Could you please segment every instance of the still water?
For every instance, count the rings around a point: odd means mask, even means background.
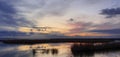
[[[73,54],[70,47],[71,47],[72,44],[70,43],[66,43],[52,44],[53,43],[49,44],[43,44],[29,45],[14,45],[2,44],[1,42],[0,47],[0,57],[120,57],[120,51],[116,51],[102,52],[96,53],[98,52],[92,52],[86,53],[78,52],[77,54]]]

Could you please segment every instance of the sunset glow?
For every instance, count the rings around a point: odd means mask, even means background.
[[[33,0],[29,1],[27,0],[13,1],[13,0],[9,3],[6,1],[1,0],[1,5],[3,5],[5,4],[4,8],[0,10],[1,14],[0,12],[1,18],[0,23],[1,25],[0,30],[3,31],[16,31],[21,32],[28,33],[32,31],[34,33],[40,33],[55,34],[55,32],[61,34],[59,35],[76,36],[74,35],[81,36],[95,36],[99,38],[99,36],[106,36],[110,37],[113,36],[118,37],[120,33],[119,30],[120,30],[120,26],[119,15],[120,9],[119,5],[118,0],[116,1],[110,0],[106,1],[102,0],[99,1],[95,0],[87,1],[89,0],[54,0],[50,1],[46,0],[45,1],[39,0],[41,1]],[[38,31],[41,29],[32,28],[34,27],[50,27],[52,28],[45,30],[47,31]],[[3,7],[4,6],[0,6],[1,7]],[[9,9],[11,10],[8,10]]]

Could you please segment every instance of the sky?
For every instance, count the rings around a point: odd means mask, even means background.
[[[52,32],[47,33],[49,34],[55,32],[56,32],[61,35],[62,34],[64,34],[66,36],[93,36],[97,37],[102,36],[102,37],[111,36],[119,36],[120,34],[120,20],[119,22],[120,16],[120,0],[9,0],[0,0],[0,31],[14,31],[25,32],[29,32],[32,26],[33,27],[52,27]],[[36,29],[34,28],[33,28],[34,30]]]

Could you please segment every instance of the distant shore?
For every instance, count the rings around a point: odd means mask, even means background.
[[[1,42],[8,44],[25,44],[29,45],[34,44],[49,43],[69,43],[73,42],[74,44],[74,42],[87,43],[106,43],[111,42],[120,41],[120,38],[57,38],[55,39],[52,38],[48,39],[0,39],[0,43]]]

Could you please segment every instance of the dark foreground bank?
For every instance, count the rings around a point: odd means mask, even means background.
[[[96,52],[94,53],[107,52],[113,51],[111,52],[116,51],[120,51],[120,42],[111,42],[109,43],[102,43],[96,44],[92,44],[86,43],[88,44],[83,43],[85,44],[76,44],[72,45],[71,50],[73,54],[90,54]]]

